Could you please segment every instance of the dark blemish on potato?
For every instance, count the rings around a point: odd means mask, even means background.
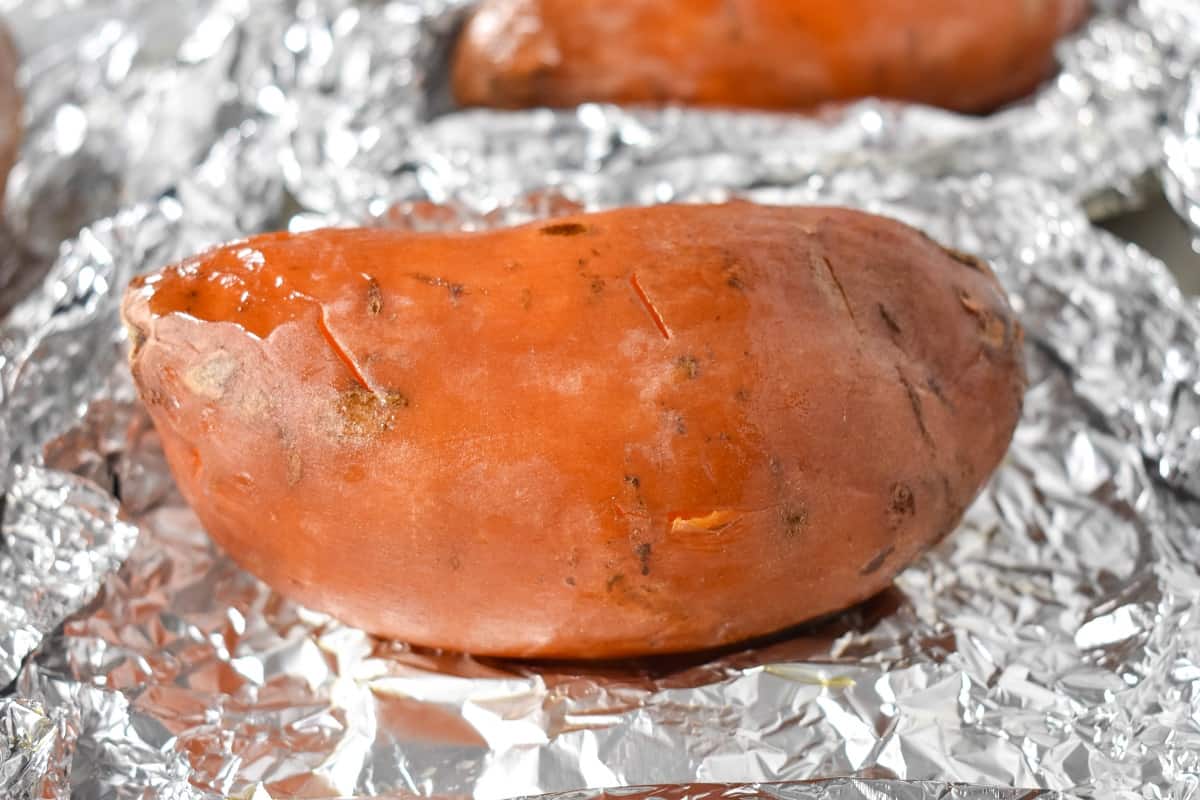
[[[953,493],[952,486],[948,477],[943,472],[940,476],[940,484],[945,498],[948,504],[954,505]]]
[[[932,444],[931,438],[925,422],[923,413],[922,402],[919,394],[915,388],[903,374],[898,366],[896,369],[897,375],[900,382],[903,387],[916,420],[920,432],[922,437],[927,443]]]
[[[431,286],[447,289],[450,295],[452,300],[458,300],[462,295],[467,294],[466,288],[462,284],[449,282],[443,278],[422,273],[410,273],[410,277]]]
[[[624,574],[618,573],[609,577],[606,582],[606,590],[610,592],[625,580]]]
[[[462,565],[460,557],[456,554],[452,554],[449,559],[448,563],[451,570],[456,572],[461,570]]]
[[[375,277],[367,276],[367,310],[369,315],[374,316],[378,315],[383,309],[383,301],[381,289]]]
[[[520,303],[523,309],[527,311],[530,309],[532,300],[532,291],[528,288],[523,288],[520,293]]]
[[[341,422],[341,433],[346,437],[359,438],[375,436],[393,428],[396,414],[410,405],[409,399],[400,392],[386,392],[380,396],[366,389],[355,387],[339,392],[337,409]]]
[[[590,289],[593,295],[600,295],[604,290],[606,285],[604,279],[597,277],[592,277],[590,283]]]
[[[860,575],[869,575],[880,569],[894,550],[894,545],[888,545],[878,553],[859,570]]]
[[[675,432],[679,435],[687,435],[687,427],[686,422],[681,414],[677,414],[674,419],[674,426]]]
[[[739,388],[735,393],[735,399],[740,402],[746,402],[750,400],[750,395],[747,389],[743,388]]]
[[[806,525],[808,517],[807,510],[801,507],[785,507],[781,512],[781,517],[784,527],[784,532],[789,538],[797,536],[802,532]]]
[[[682,377],[688,380],[694,380],[700,373],[699,361],[694,356],[688,355],[680,356],[676,361],[676,366]]]
[[[640,489],[640,480],[637,475],[627,474],[624,477],[624,481],[635,489]]]
[[[952,248],[944,246],[939,243],[938,247],[955,261],[976,271],[986,274],[988,270],[986,263],[980,258],[974,255]]]
[[[652,544],[643,542],[639,544],[635,547],[635,552],[641,565],[640,570],[643,576],[649,575],[650,571],[649,562],[651,556],[652,548]]]
[[[893,336],[897,336],[901,333],[901,329],[895,319],[883,304],[877,304],[877,309],[881,318]]]
[[[576,584],[576,579],[572,576],[567,576],[564,580],[566,585],[574,587]]]
[[[912,517],[915,513],[915,496],[910,486],[902,482],[896,482],[891,488],[888,509],[889,521],[892,527],[898,526],[908,517]]]
[[[565,222],[545,226],[540,229],[541,234],[555,236],[572,236],[582,234],[588,231],[588,226],[577,222]]]
[[[732,253],[724,250],[721,255],[722,259],[722,270],[726,277],[726,285],[730,288],[739,291],[745,290],[746,286],[745,282],[740,273],[739,269],[740,263],[738,258]]]

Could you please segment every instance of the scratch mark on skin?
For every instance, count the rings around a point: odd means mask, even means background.
[[[892,336],[898,336],[902,333],[901,328],[887,308],[881,304],[877,304],[877,309],[881,318]]]
[[[843,285],[838,277],[830,260],[825,255],[820,255],[816,257],[824,266],[840,295],[846,310],[852,322],[857,326],[857,321],[853,310]]]
[[[367,306],[368,314],[372,316],[378,315],[382,311],[383,305],[382,292],[379,284],[375,278],[371,276],[365,276],[367,280]]]
[[[341,344],[328,326],[327,320],[323,308],[318,317],[318,328],[334,354],[348,370],[356,382],[363,388],[377,395],[381,394],[372,385],[350,354]]]
[[[648,296],[639,282],[635,273],[631,273],[630,278],[630,282],[637,296],[650,315],[653,321],[665,340],[670,340],[672,337],[670,331],[661,315]]]
[[[896,368],[897,376],[905,391],[916,420],[921,435],[926,443],[932,445],[932,439],[926,425],[923,411],[921,398],[916,389],[897,366]]]

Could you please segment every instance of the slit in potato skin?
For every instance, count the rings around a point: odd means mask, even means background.
[[[564,222],[545,226],[540,229],[540,232],[545,235],[556,236],[570,236],[579,235],[587,232],[589,228],[585,225],[577,222]]]

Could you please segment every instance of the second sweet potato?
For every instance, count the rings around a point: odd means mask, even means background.
[[[588,101],[634,104],[675,104],[793,110],[870,96],[918,102],[966,112],[983,112],[1027,94],[1054,69],[1054,43],[1086,13],[1087,0],[898,0],[584,0],[483,0],[462,32],[453,64],[453,90],[460,104],[500,107],[571,106]]]

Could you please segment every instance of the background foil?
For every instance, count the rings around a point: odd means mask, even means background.
[[[0,796],[186,798],[419,794],[485,798],[606,784],[859,776],[867,779],[765,789],[700,789],[714,796],[1006,797],[982,786],[1044,787],[1117,798],[1200,797],[1200,508],[1200,415],[1194,346],[1200,326],[1159,263],[1089,227],[1072,202],[1087,199],[1094,215],[1136,198],[1138,178],[1159,161],[1159,123],[1167,118],[1168,172],[1188,187],[1195,127],[1167,111],[1200,60],[1200,7],[1186,0],[1115,1],[1061,48],[1064,72],[1031,100],[983,119],[869,101],[813,118],[689,111],[631,112],[591,104],[572,112],[454,111],[445,91],[446,52],[466,3],[453,0],[265,0],[1,2],[26,53],[27,137],[11,180],[7,215],[34,262],[59,254],[47,283],[11,314],[0,338],[0,433],[7,491],[0,548]],[[126,373],[115,303],[129,276],[256,229],[363,221],[423,228],[491,226],[576,207],[718,198],[734,191],[767,202],[846,202],[893,214],[995,262],[1030,332],[1031,393],[1010,457],[957,535],[899,579],[897,592],[786,642],[701,663],[674,661],[589,669],[473,660],[382,643],[283,601],[214,550],[176,494]],[[990,172],[1040,177],[1060,190]],[[959,790],[917,781],[971,781]]]
[[[1190,86],[1181,87],[1187,91],[1181,92],[1178,101],[1171,110],[1164,139],[1165,163],[1163,173],[1163,183],[1167,198],[1180,216],[1190,227],[1193,237],[1193,248],[1200,254],[1200,73],[1196,74]]]
[[[383,642],[289,603],[237,568],[210,543],[170,482],[155,433],[132,395],[116,304],[127,278],[212,242],[264,228],[353,221],[289,203],[283,180],[254,169],[289,131],[266,123],[221,140],[193,177],[159,199],[91,226],[65,248],[46,285],[11,316],[0,374],[8,396],[0,422],[18,476],[94,488],[63,500],[61,516],[109,491],[141,533],[122,569],[105,575],[99,597],[47,636],[25,662],[4,713],[28,721],[28,707],[51,709],[56,726],[7,744],[18,778],[58,797],[405,796],[501,798],[589,786],[815,779],[849,775],[879,781],[779,789],[839,796],[944,796],[957,781],[961,798],[997,797],[994,787],[1022,787],[1103,797],[1190,798],[1200,793],[1200,508],[1196,505],[1200,402],[1195,347],[1200,321],[1158,261],[1092,227],[1071,199],[1028,179],[984,176],[940,180],[867,166],[793,184],[790,174],[729,175],[724,189],[675,190],[671,197],[711,199],[731,192],[774,203],[842,202],[901,217],[953,246],[990,258],[1027,327],[1030,390],[1009,457],[954,536],[900,576],[896,590],[826,624],[759,648],[715,657],[590,666],[479,660]],[[426,203],[440,188],[395,176],[383,193],[399,203],[375,223],[452,227],[510,222],[580,203],[596,207],[638,199],[619,170],[541,192],[536,171],[497,172],[500,159],[461,164],[455,185],[474,186],[480,200],[437,210]],[[494,178],[522,184],[521,201],[498,205],[485,189]],[[21,528],[40,507],[10,503],[6,523]],[[38,778],[39,754],[54,748],[57,773]]]
[[[542,800],[879,800],[886,798],[897,800],[966,800],[980,796],[977,787],[936,785],[913,782],[901,783],[894,781],[840,779],[807,783],[736,785],[694,785],[671,787],[648,787],[608,791],[580,791],[542,796]],[[992,790],[986,796],[991,800],[1050,800],[1061,797],[1061,793],[1018,790]]]
[[[24,54],[25,138],[10,180],[5,217],[29,258],[0,265],[0,283],[13,282],[51,258],[82,226],[138,202],[151,200],[191,172],[224,133],[261,116],[279,119],[291,134],[271,160],[284,166],[291,189],[308,207],[323,211],[370,194],[386,177],[404,173],[414,183],[423,180],[421,169],[447,171],[460,159],[505,152],[556,183],[563,172],[587,174],[601,158],[624,161],[629,180],[642,180],[648,197],[664,191],[656,177],[677,162],[709,157],[695,180],[721,184],[724,174],[769,166],[776,176],[789,169],[796,179],[843,164],[903,162],[909,171],[932,175],[983,170],[1036,176],[1083,200],[1097,216],[1137,202],[1145,177],[1163,160],[1158,128],[1200,60],[1200,8],[1191,0],[1094,0],[1094,17],[1058,48],[1063,70],[1032,98],[985,117],[967,117],[929,108],[865,102],[812,117],[682,110],[628,112],[592,105],[559,112],[454,111],[446,83],[450,46],[470,0],[190,0],[165,4],[154,0],[0,0],[0,9]]]
[[[469,2],[449,0],[381,3],[356,7],[347,0],[298,3],[299,21],[288,33],[273,62],[292,66],[279,70],[283,100],[275,105],[293,123],[292,145],[287,153],[289,188],[308,206],[325,212],[378,191],[396,174],[421,184],[430,170],[440,176],[482,156],[516,160],[551,183],[572,182],[598,168],[621,171],[625,183],[638,183],[647,200],[706,183],[719,187],[728,176],[763,169],[798,180],[845,165],[902,163],[909,172],[933,176],[985,171],[1037,177],[1086,202],[1093,216],[1107,215],[1137,202],[1148,175],[1162,162],[1160,130],[1165,111],[1200,62],[1200,6],[1191,0],[1093,0],[1094,17],[1058,47],[1062,71],[1030,98],[991,115],[973,118],[930,108],[870,101],[827,110],[817,117],[703,110],[628,111],[605,105],[583,105],[574,110],[521,112],[455,109],[447,85],[447,66],[455,31]],[[686,187],[679,187],[678,163],[692,165]],[[491,200],[504,203],[506,186],[491,184]]]

